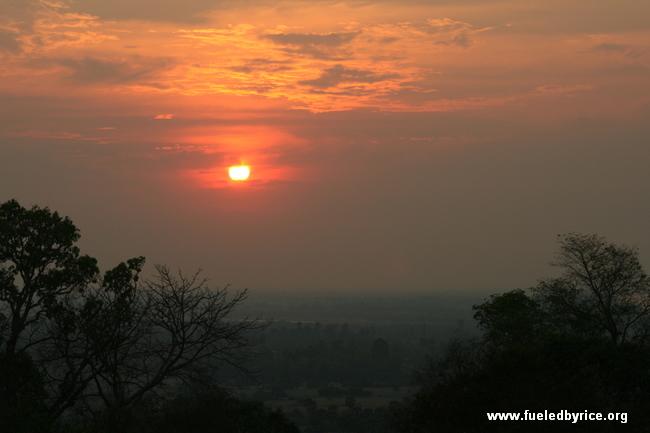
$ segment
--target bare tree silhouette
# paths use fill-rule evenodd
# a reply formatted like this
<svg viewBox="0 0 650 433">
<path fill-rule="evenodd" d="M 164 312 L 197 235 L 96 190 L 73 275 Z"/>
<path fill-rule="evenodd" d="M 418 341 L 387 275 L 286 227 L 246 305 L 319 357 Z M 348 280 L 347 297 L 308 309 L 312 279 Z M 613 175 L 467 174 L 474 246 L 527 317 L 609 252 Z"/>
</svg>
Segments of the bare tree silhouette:
<svg viewBox="0 0 650 433">
<path fill-rule="evenodd" d="M 257 320 L 234 320 L 228 319 L 234 309 L 246 299 L 246 291 L 239 291 L 230 296 L 228 287 L 216 289 L 210 287 L 198 271 L 188 277 L 181 272 L 173 273 L 165 266 L 156 266 L 157 275 L 143 284 L 139 284 L 139 274 L 144 259 L 138 259 L 123 264 L 106 275 L 103 286 L 89 296 L 89 302 L 100 305 L 98 313 L 85 331 L 89 339 L 98 349 L 92 364 L 94 373 L 92 390 L 108 409 L 109 424 L 117 428 L 119 420 L 128 417 L 129 409 L 143 399 L 145 395 L 176 379 L 182 380 L 200 366 L 214 366 L 224 363 L 241 367 L 243 351 L 248 345 L 248 333 L 262 326 Z"/>
<path fill-rule="evenodd" d="M 608 242 L 603 238 L 593 234 L 570 234 L 560 236 L 560 251 L 554 264 L 563 271 L 560 277 L 543 280 L 534 290 L 535 296 L 556 322 L 583 332 L 605 332 L 615 344 L 623 344 L 630 340 L 647 339 L 649 330 L 648 321 L 650 313 L 650 279 L 641 266 L 637 249 Z"/>
</svg>

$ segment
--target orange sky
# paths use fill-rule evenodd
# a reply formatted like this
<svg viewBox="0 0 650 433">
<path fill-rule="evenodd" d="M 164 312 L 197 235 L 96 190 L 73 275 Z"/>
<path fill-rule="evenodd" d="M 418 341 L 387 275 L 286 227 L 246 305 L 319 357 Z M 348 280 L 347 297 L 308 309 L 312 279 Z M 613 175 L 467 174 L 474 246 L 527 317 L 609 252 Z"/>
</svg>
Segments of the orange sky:
<svg viewBox="0 0 650 433">
<path fill-rule="evenodd" d="M 49 205 L 70 215 L 81 226 L 87 247 L 108 264 L 131 255 L 146 254 L 151 262 L 203 268 L 217 280 L 258 288 L 412 290 L 532 285 L 545 271 L 556 233 L 572 230 L 597 232 L 650 250 L 647 234 L 649 173 L 650 55 L 650 5 L 647 1 L 393 0 L 367 1 L 67 0 L 0 0 L 0 198 Z M 246 186 L 228 183 L 226 167 L 241 163 L 251 164 L 254 173 Z"/>
</svg>

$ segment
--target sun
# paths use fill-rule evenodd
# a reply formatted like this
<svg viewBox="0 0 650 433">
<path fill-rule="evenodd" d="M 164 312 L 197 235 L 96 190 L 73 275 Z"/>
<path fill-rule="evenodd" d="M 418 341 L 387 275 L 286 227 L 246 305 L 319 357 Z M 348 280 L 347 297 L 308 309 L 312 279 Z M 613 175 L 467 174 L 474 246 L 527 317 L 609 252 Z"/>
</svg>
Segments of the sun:
<svg viewBox="0 0 650 433">
<path fill-rule="evenodd" d="M 250 166 L 246 165 L 237 165 L 235 166 L 230 166 L 228 169 L 228 175 L 232 181 L 240 182 L 248 180 L 250 176 L 251 172 Z"/>
</svg>

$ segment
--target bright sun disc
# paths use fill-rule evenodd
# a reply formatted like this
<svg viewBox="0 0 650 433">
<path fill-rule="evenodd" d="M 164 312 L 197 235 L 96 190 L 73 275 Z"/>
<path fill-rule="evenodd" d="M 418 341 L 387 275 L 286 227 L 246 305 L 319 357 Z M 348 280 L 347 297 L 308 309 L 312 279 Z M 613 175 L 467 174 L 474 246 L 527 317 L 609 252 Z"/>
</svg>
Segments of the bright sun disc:
<svg viewBox="0 0 650 433">
<path fill-rule="evenodd" d="M 228 172 L 230 179 L 234 181 L 245 181 L 249 179 L 250 173 L 250 166 L 244 165 L 239 165 L 237 166 L 233 166 L 229 167 Z"/>
</svg>

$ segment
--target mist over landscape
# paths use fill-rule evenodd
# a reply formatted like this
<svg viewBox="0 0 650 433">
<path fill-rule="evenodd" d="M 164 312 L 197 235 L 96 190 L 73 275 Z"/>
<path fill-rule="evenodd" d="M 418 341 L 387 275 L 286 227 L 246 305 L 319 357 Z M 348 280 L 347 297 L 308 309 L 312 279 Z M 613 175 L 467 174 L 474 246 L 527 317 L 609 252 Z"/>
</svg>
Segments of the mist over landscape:
<svg viewBox="0 0 650 433">
<path fill-rule="evenodd" d="M 0 433 L 373 433 L 650 432 L 650 145 L 650 2 L 639 0 L 241 0 L 0 0 Z"/>
</svg>

